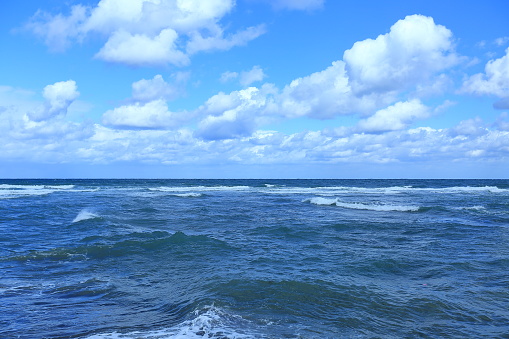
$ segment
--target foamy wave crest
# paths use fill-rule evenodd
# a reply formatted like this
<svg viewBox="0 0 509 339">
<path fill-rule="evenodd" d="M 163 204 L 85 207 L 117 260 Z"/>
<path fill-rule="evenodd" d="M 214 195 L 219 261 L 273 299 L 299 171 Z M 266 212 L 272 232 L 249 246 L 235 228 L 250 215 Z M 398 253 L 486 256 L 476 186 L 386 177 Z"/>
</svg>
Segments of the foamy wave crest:
<svg viewBox="0 0 509 339">
<path fill-rule="evenodd" d="M 68 190 L 74 188 L 74 185 L 54 185 L 56 186 L 48 185 L 20 185 L 2 184 L 0 187 L 0 199 L 6 199 L 23 197 L 32 196 L 37 196 L 46 195 L 57 191 L 64 190 Z"/>
<path fill-rule="evenodd" d="M 92 219 L 100 218 L 100 216 L 86 209 L 82 210 L 81 210 L 77 216 L 76 216 L 72 222 L 73 223 L 81 222 L 82 221 Z"/>
<path fill-rule="evenodd" d="M 432 191 L 436 191 L 442 193 L 480 193 L 484 192 L 495 193 L 502 193 L 509 192 L 509 190 L 507 189 L 502 189 L 495 186 L 484 186 L 480 187 L 468 186 L 460 187 L 452 187 L 437 189 L 431 189 L 433 188 L 425 189 L 421 189 L 423 190 Z"/>
<path fill-rule="evenodd" d="M 339 199 L 330 199 L 319 197 L 304 200 L 304 202 L 310 202 L 311 204 L 320 205 L 330 206 L 335 205 L 339 207 L 351 209 L 365 210 L 380 211 L 389 211 L 410 212 L 414 212 L 419 210 L 419 206 L 411 206 L 391 205 L 375 204 L 353 203 L 347 203 L 339 201 Z"/>
<path fill-rule="evenodd" d="M 67 190 L 72 189 L 76 186 L 74 185 L 48 185 L 44 187 L 47 188 L 61 190 Z"/>
<path fill-rule="evenodd" d="M 472 210 L 477 211 L 486 210 L 486 207 L 479 205 L 475 205 L 477 206 L 464 207 L 460 207 L 457 209 L 462 210 Z"/>
<path fill-rule="evenodd" d="M 200 197 L 204 195 L 200 193 L 189 192 L 191 193 L 184 193 L 178 194 L 174 194 L 174 196 L 183 197 Z"/>
<path fill-rule="evenodd" d="M 195 318 L 184 322 L 176 326 L 169 328 L 156 331 L 121 333 L 116 332 L 103 334 L 99 334 L 88 337 L 88 339 L 113 339 L 122 338 L 133 339 L 137 338 L 166 339 L 197 339 L 210 338 L 233 339 L 240 339 L 263 338 L 262 336 L 253 334 L 246 333 L 246 328 L 251 327 L 248 321 L 239 316 L 231 315 L 216 307 L 211 306 L 199 311 L 194 312 Z"/>
<path fill-rule="evenodd" d="M 246 191 L 252 188 L 249 186 L 191 186 L 181 187 L 177 186 L 173 187 L 162 186 L 155 188 L 147 188 L 151 191 L 170 192 L 196 192 L 231 191 Z"/>
</svg>

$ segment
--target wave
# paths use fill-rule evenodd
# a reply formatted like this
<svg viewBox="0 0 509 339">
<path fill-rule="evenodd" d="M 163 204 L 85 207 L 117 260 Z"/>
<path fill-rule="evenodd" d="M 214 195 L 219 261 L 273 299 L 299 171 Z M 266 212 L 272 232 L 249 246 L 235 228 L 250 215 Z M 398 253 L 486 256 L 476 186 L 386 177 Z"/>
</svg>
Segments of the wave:
<svg viewBox="0 0 509 339">
<path fill-rule="evenodd" d="M 69 190 L 73 189 L 76 185 L 22 185 L 0 184 L 0 199 L 7 199 L 23 197 L 32 196 L 38 196 L 47 195 L 53 193 L 57 191 Z"/>
<path fill-rule="evenodd" d="M 187 186 L 183 187 L 177 186 L 162 186 L 155 188 L 147 188 L 151 191 L 170 192 L 183 192 L 196 191 L 200 192 L 221 191 L 247 191 L 253 188 L 249 186 Z"/>
<path fill-rule="evenodd" d="M 477 206 L 463 207 L 459 207 L 456 209 L 463 210 L 467 210 L 482 211 L 486 210 L 486 207 L 479 205 L 475 205 Z"/>
<path fill-rule="evenodd" d="M 183 197 L 201 197 L 204 195 L 200 193 L 189 192 L 191 193 L 174 194 L 174 196 Z"/>
<path fill-rule="evenodd" d="M 82 209 L 74 219 L 72 222 L 73 223 L 81 222 L 82 221 L 92 219 L 101 218 L 100 215 L 94 213 L 86 209 Z"/>
<path fill-rule="evenodd" d="M 338 198 L 330 199 L 319 197 L 309 198 L 302 202 L 309 202 L 312 204 L 324 206 L 330 206 L 334 205 L 338 207 L 346 208 L 351 209 L 366 210 L 379 211 L 388 211 L 411 212 L 416 212 L 421 208 L 418 206 L 388 205 L 378 204 L 352 203 L 341 202 Z"/>
<path fill-rule="evenodd" d="M 230 246 L 226 242 L 204 235 L 188 235 L 179 231 L 172 234 L 164 231 L 155 231 L 151 232 L 137 232 L 121 235 L 116 235 L 108 237 L 94 236 L 84 238 L 82 241 L 87 243 L 86 245 L 82 244 L 76 247 L 64 247 L 38 251 L 36 250 L 10 257 L 1 257 L 0 261 L 12 261 L 23 262 L 28 260 L 33 261 L 39 260 L 60 261 L 80 261 L 94 259 L 102 259 L 112 257 L 121 257 L 139 253 L 142 251 L 146 254 L 151 253 L 161 253 L 162 250 L 167 256 L 171 249 L 176 249 L 180 254 L 183 249 L 191 255 L 203 255 L 203 250 L 214 255 L 230 250 Z"/>
<path fill-rule="evenodd" d="M 230 314 L 221 308 L 213 306 L 208 306 L 193 313 L 194 318 L 185 321 L 175 326 L 159 330 L 149 331 L 143 332 L 139 331 L 127 333 L 119 333 L 117 332 L 98 334 L 87 337 L 87 339 L 136 338 L 171 339 L 195 338 L 199 339 L 208 338 L 234 339 L 264 338 L 260 334 L 250 333 L 245 329 L 253 326 L 249 321 L 239 316 Z"/>
</svg>

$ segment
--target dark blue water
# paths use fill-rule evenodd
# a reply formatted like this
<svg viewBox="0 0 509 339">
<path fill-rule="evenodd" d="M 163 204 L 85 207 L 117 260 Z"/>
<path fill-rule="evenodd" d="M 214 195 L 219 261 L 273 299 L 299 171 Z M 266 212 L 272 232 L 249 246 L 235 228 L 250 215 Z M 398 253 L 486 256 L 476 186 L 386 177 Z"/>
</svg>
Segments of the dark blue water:
<svg viewBox="0 0 509 339">
<path fill-rule="evenodd" d="M 509 180 L 0 180 L 0 338 L 419 338 L 509 338 Z"/>
</svg>

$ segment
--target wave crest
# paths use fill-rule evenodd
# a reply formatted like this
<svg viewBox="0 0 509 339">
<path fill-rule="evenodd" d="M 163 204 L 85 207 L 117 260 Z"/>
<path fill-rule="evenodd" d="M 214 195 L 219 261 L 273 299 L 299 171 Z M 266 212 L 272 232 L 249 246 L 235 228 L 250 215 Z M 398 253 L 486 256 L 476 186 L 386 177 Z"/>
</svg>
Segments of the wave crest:
<svg viewBox="0 0 509 339">
<path fill-rule="evenodd" d="M 195 338 L 199 339 L 208 338 L 235 339 L 259 338 L 259 335 L 246 333 L 246 327 L 253 327 L 248 321 L 237 315 L 232 315 L 217 307 L 213 306 L 209 306 L 194 312 L 194 318 L 183 322 L 173 327 L 154 331 L 141 332 L 121 333 L 117 332 L 93 335 L 86 339 L 111 339 L 124 338 L 129 339 L 140 338 L 167 339 L 176 338 L 180 339 L 185 338 Z"/>
<path fill-rule="evenodd" d="M 74 219 L 72 222 L 73 223 L 81 222 L 82 221 L 92 219 L 100 218 L 100 215 L 94 213 L 86 209 L 82 209 Z"/>
<path fill-rule="evenodd" d="M 354 203 L 350 203 L 342 202 L 337 198 L 331 199 L 320 197 L 315 197 L 308 199 L 304 200 L 304 202 L 309 202 L 312 204 L 322 206 L 330 206 L 335 205 L 339 207 L 351 209 L 365 210 L 380 211 L 388 211 L 411 212 L 416 212 L 421 208 L 418 206 L 390 205 L 376 204 Z"/>
</svg>

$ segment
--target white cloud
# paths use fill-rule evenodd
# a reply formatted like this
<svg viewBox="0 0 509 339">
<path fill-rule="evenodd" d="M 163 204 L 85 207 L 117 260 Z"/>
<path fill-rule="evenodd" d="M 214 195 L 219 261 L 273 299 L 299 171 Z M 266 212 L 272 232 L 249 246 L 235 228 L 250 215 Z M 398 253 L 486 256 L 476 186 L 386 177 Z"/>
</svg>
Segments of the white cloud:
<svg viewBox="0 0 509 339">
<path fill-rule="evenodd" d="M 474 75 L 470 77 L 464 82 L 460 92 L 465 93 L 470 93 L 480 95 L 494 95 L 503 98 L 509 98 L 509 48 L 507 48 L 503 57 L 494 60 L 490 60 L 486 65 L 484 74 L 480 73 Z"/>
<path fill-rule="evenodd" d="M 209 99 L 203 106 L 198 109 L 198 114 L 206 116 L 200 121 L 196 135 L 207 140 L 226 139 L 250 135 L 259 126 L 271 120 L 270 114 L 266 112 L 270 109 L 271 95 L 274 91 L 274 87 L 270 85 L 265 85 L 260 89 L 253 87 L 230 93 L 229 95 L 221 93 Z"/>
<path fill-rule="evenodd" d="M 27 26 L 28 29 L 33 31 L 38 36 L 44 39 L 44 41 L 49 48 L 55 52 L 61 52 L 65 50 L 71 45 L 72 39 L 79 39 L 83 36 L 81 27 L 87 18 L 88 12 L 87 8 L 81 5 L 77 5 L 72 7 L 70 16 L 66 16 L 59 14 L 52 16 L 46 13 L 40 11 L 36 13 Z"/>
<path fill-rule="evenodd" d="M 233 72 L 227 71 L 223 73 L 222 72 L 220 79 L 221 82 L 225 83 L 235 79 L 238 78 L 239 74 L 237 72 Z"/>
<path fill-rule="evenodd" d="M 263 25 L 255 26 L 225 35 L 223 27 L 219 23 L 222 18 L 232 10 L 235 4 L 235 0 L 183 0 L 100 0 L 96 7 L 73 6 L 69 17 L 61 14 L 53 15 L 39 11 L 26 27 L 42 38 L 51 49 L 62 51 L 69 47 L 73 40 L 80 40 L 94 33 L 107 37 L 107 42 L 96 55 L 96 57 L 110 62 L 123 63 L 130 65 L 163 65 L 170 64 L 178 66 L 188 65 L 190 55 L 201 51 L 226 50 L 236 46 L 243 45 L 266 32 Z"/>
<path fill-rule="evenodd" d="M 166 82 L 161 75 L 157 75 L 152 79 L 143 79 L 133 83 L 132 86 L 132 96 L 133 100 L 143 102 L 147 102 L 152 101 L 158 99 L 163 99 L 170 100 L 174 99 L 180 95 L 181 91 L 179 88 Z"/>
<path fill-rule="evenodd" d="M 351 88 L 349 79 L 345 69 L 345 63 L 342 61 L 336 61 L 332 65 L 323 71 L 314 73 L 306 77 L 295 79 L 289 85 L 285 86 L 280 95 L 276 96 L 276 102 L 279 108 L 277 112 L 287 117 L 293 117 L 306 116 L 321 119 L 328 119 L 340 115 L 354 114 L 355 113 L 367 114 L 374 111 L 378 108 L 389 104 L 395 97 L 394 93 L 371 93 L 368 95 L 355 95 Z"/>
<path fill-rule="evenodd" d="M 478 117 L 475 118 L 461 121 L 458 125 L 450 129 L 450 133 L 455 136 L 476 136 L 483 135 L 489 132 L 484 123 L 483 120 Z"/>
<path fill-rule="evenodd" d="M 494 43 L 498 46 L 502 46 L 506 44 L 508 41 L 509 43 L 509 37 L 501 37 L 496 39 L 495 39 Z"/>
<path fill-rule="evenodd" d="M 67 80 L 69 81 L 58 82 L 54 84 L 46 86 L 43 91 L 43 96 L 46 100 L 44 105 L 35 110 L 28 113 L 29 118 L 35 121 L 40 121 L 52 118 L 59 115 L 65 115 L 69 106 L 80 94 L 77 90 L 76 82 L 72 80 Z"/>
<path fill-rule="evenodd" d="M 369 118 L 361 120 L 358 124 L 358 130 L 366 132 L 381 132 L 401 130 L 407 127 L 416 120 L 429 117 L 429 108 L 416 99 L 405 102 L 399 102 L 384 109 L 378 111 Z"/>
<path fill-rule="evenodd" d="M 96 55 L 96 57 L 110 62 L 114 62 L 123 63 L 136 66 L 151 65 L 161 65 L 172 64 L 178 66 L 183 66 L 189 64 L 189 58 L 182 52 L 177 49 L 175 43 L 178 36 L 174 30 L 170 29 L 164 29 L 156 36 L 152 38 L 143 34 L 137 34 L 133 35 L 125 31 L 118 31 L 113 34 L 102 48 Z"/>
<path fill-rule="evenodd" d="M 226 37 L 224 37 L 222 30 L 217 29 L 214 35 L 204 37 L 200 32 L 194 32 L 190 35 L 190 39 L 187 45 L 186 50 L 188 54 L 194 54 L 203 51 L 228 50 L 235 46 L 240 46 L 245 45 L 250 41 L 255 39 L 266 32 L 265 25 L 259 25 L 250 27 L 242 31 L 237 32 Z"/>
<path fill-rule="evenodd" d="M 453 50 L 452 32 L 443 26 L 435 24 L 433 18 L 420 15 L 412 15 L 400 20 L 393 25 L 389 33 L 378 36 L 375 40 L 369 39 L 354 43 L 352 48 L 346 51 L 343 58 L 346 63 L 352 89 L 357 93 L 370 93 L 374 91 L 381 91 L 402 90 L 429 78 L 433 74 L 448 68 L 458 63 L 459 59 Z"/>
<path fill-rule="evenodd" d="M 266 76 L 262 69 L 258 66 L 254 66 L 251 70 L 241 72 L 239 81 L 241 85 L 246 87 L 251 85 L 253 83 L 262 81 Z"/>
<path fill-rule="evenodd" d="M 105 112 L 102 119 L 104 125 L 118 128 L 135 129 L 159 129 L 172 128 L 180 124 L 183 118 L 184 113 L 173 113 L 169 111 L 166 103 L 163 99 L 158 99 L 144 104 L 138 103 L 130 105 L 125 105 Z"/>
</svg>

